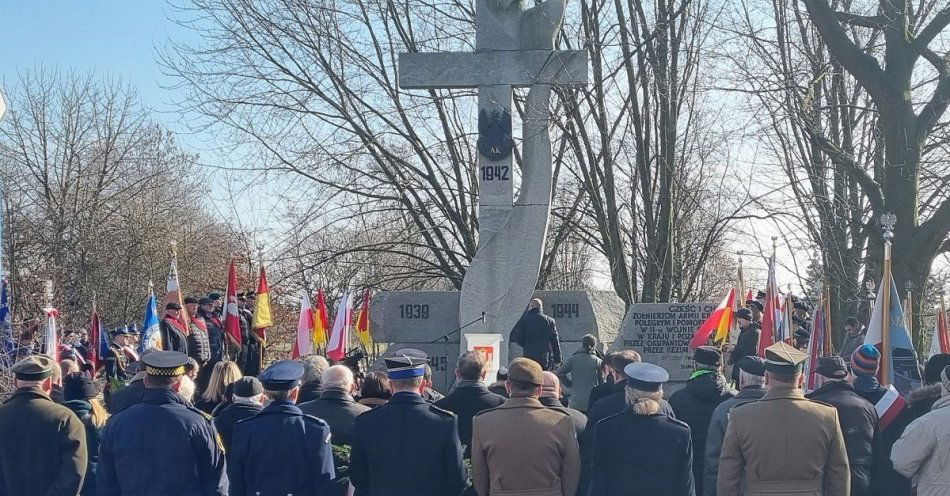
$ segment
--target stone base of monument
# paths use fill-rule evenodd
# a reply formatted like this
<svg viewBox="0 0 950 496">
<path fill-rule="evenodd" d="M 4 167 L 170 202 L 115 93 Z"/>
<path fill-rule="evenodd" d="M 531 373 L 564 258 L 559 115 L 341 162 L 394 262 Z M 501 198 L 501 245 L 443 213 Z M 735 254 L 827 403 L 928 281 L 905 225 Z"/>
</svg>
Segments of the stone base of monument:
<svg viewBox="0 0 950 496">
<path fill-rule="evenodd" d="M 713 303 L 647 303 L 645 304 L 634 304 L 629 307 L 621 325 L 621 333 L 610 347 L 609 351 L 632 349 L 640 353 L 642 361 L 659 365 L 666 369 L 670 375 L 670 384 L 664 387 L 666 395 L 680 388 L 689 378 L 693 371 L 692 352 L 688 346 L 693 334 L 717 306 Z"/>
<path fill-rule="evenodd" d="M 463 330 L 459 329 L 459 305 L 459 292 L 385 291 L 374 296 L 370 317 L 374 341 L 383 344 L 386 350 L 371 368 L 375 370 L 383 370 L 382 359 L 403 348 L 413 348 L 426 352 L 431 360 L 435 389 L 447 393 L 455 381 L 454 369 L 462 349 L 468 349 Z M 617 338 L 624 312 L 624 303 L 611 291 L 536 291 L 533 296 L 544 301 L 544 312 L 555 319 L 561 340 L 562 352 L 564 360 L 581 347 L 581 339 L 586 334 L 593 334 L 603 346 L 608 346 Z M 508 357 L 508 340 L 511 328 L 497 331 L 502 339 L 498 363 L 505 366 L 512 358 L 520 355 L 520 349 L 514 345 L 512 357 Z"/>
</svg>

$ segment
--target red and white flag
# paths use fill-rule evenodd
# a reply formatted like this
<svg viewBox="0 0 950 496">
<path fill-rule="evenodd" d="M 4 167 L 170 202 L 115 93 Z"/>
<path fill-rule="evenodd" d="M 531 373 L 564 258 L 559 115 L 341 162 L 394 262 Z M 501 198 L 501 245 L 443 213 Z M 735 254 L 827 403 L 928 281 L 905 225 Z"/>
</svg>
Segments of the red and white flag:
<svg viewBox="0 0 950 496">
<path fill-rule="evenodd" d="M 57 320 L 59 313 L 57 309 L 53 308 L 45 308 L 46 320 L 44 332 L 44 336 L 43 349 L 45 354 L 51 357 L 58 363 L 60 354 L 59 351 L 59 344 Z"/>
<path fill-rule="evenodd" d="M 789 337 L 785 328 L 784 323 L 782 307 L 782 302 L 776 277 L 775 256 L 773 255 L 770 260 L 768 277 L 768 281 L 766 289 L 766 298 L 761 325 L 761 334 L 759 345 L 758 355 L 764 357 L 766 348 L 779 341 L 784 340 Z"/>
<path fill-rule="evenodd" d="M 167 306 L 168 303 L 178 303 L 182 308 L 177 319 L 182 325 L 182 329 L 185 334 L 189 334 L 189 317 L 188 312 L 183 303 L 183 297 L 179 282 L 179 278 L 177 268 L 177 257 L 173 254 L 170 264 L 166 287 L 166 294 L 164 302 Z"/>
<path fill-rule="evenodd" d="M 893 385 L 887 385 L 887 391 L 881 399 L 874 405 L 879 417 L 879 430 L 884 431 L 896 417 L 906 406 L 906 402 L 902 396 Z"/>
<path fill-rule="evenodd" d="M 342 360 L 345 356 L 346 352 L 346 347 L 349 340 L 349 331 L 351 323 L 352 299 L 350 293 L 345 293 L 342 298 L 339 305 L 331 333 L 327 349 L 327 358 L 335 362 Z"/>
<path fill-rule="evenodd" d="M 227 334 L 231 336 L 238 345 L 242 345 L 242 338 L 240 324 L 240 318 L 237 303 L 237 280 L 235 262 L 232 260 L 229 266 L 228 280 L 226 292 L 226 304 L 224 308 L 225 318 L 225 330 Z"/>
<path fill-rule="evenodd" d="M 313 340 L 312 336 L 315 321 L 314 316 L 314 312 L 307 292 L 305 289 L 301 291 L 301 305 L 298 323 L 295 343 L 292 354 L 293 360 L 313 352 Z"/>
</svg>

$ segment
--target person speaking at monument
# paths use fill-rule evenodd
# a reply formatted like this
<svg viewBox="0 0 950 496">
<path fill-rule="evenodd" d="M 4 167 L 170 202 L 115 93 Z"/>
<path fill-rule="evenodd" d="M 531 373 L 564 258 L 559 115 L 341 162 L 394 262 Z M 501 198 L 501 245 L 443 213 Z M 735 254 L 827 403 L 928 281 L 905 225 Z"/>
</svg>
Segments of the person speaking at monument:
<svg viewBox="0 0 950 496">
<path fill-rule="evenodd" d="M 543 370 L 556 370 L 561 364 L 561 351 L 559 337 L 557 332 L 555 320 L 551 317 L 543 313 L 543 302 L 536 298 L 530 301 L 527 312 L 521 317 L 513 329 L 510 338 L 511 342 L 518 344 L 522 349 L 522 355 L 539 363 Z"/>
</svg>

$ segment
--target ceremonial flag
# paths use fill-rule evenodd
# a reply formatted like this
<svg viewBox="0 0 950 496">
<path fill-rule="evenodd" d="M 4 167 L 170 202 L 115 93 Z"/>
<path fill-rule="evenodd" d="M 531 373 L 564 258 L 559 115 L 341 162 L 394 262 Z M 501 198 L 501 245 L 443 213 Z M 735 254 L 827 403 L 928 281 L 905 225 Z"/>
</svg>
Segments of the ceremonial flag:
<svg viewBox="0 0 950 496">
<path fill-rule="evenodd" d="M 16 345 L 13 338 L 11 319 L 9 309 L 8 283 L 4 278 L 0 284 L 0 366 L 7 366 L 5 357 L 15 349 Z"/>
<path fill-rule="evenodd" d="M 785 340 L 789 337 L 786 329 L 783 324 L 782 302 L 780 297 L 776 275 L 775 260 L 775 255 L 773 254 L 770 260 L 769 266 L 768 279 L 766 290 L 766 298 L 761 325 L 761 333 L 760 337 L 758 355 L 764 357 L 766 348 L 779 341 Z"/>
<path fill-rule="evenodd" d="M 252 322 L 252 329 L 261 340 L 262 344 L 266 344 L 266 330 L 273 325 L 269 300 L 269 290 L 263 263 L 260 268 L 260 273 Z"/>
<path fill-rule="evenodd" d="M 811 334 L 807 349 L 808 359 L 805 370 L 806 378 L 806 386 L 809 391 L 816 389 L 816 372 L 818 361 L 821 357 L 831 356 L 828 335 L 829 332 L 826 320 L 824 305 L 820 304 L 816 310 L 813 317 Z"/>
<path fill-rule="evenodd" d="M 161 334 L 159 331 L 160 322 L 157 305 L 157 300 L 153 291 L 150 290 L 144 313 L 142 329 L 140 333 L 140 339 L 138 352 L 141 354 L 148 350 L 161 350 L 163 347 L 161 340 Z"/>
<path fill-rule="evenodd" d="M 888 385 L 885 393 L 875 405 L 875 409 L 879 417 L 879 422 L 878 427 L 880 431 L 884 431 L 896 417 L 899 413 L 903 411 L 906 405 L 906 402 L 898 390 L 892 385 Z"/>
<path fill-rule="evenodd" d="M 350 294 L 346 292 L 341 299 L 336 315 L 335 320 L 330 337 L 327 350 L 327 358 L 337 363 L 344 358 L 346 353 L 346 347 L 348 342 L 352 305 Z"/>
<path fill-rule="evenodd" d="M 94 301 L 90 321 L 90 326 L 88 338 L 90 346 L 88 360 L 91 364 L 94 371 L 98 368 L 103 356 L 100 343 L 101 335 L 103 331 L 100 318 Z"/>
<path fill-rule="evenodd" d="M 950 353 L 950 331 L 948 328 L 947 313 L 944 304 L 943 298 L 941 296 L 937 319 L 934 326 L 930 349 L 928 355 L 928 359 L 937 354 L 945 354 Z"/>
<path fill-rule="evenodd" d="M 240 316 L 237 304 L 237 279 L 235 262 L 231 260 L 229 266 L 228 279 L 226 291 L 226 304 L 224 308 L 225 318 L 225 331 L 239 346 L 243 344 L 240 326 Z"/>
<path fill-rule="evenodd" d="M 43 353 L 51 357 L 57 362 L 59 362 L 58 334 L 57 321 L 59 311 L 52 307 L 44 309 L 46 316 L 46 323 L 44 331 Z"/>
<path fill-rule="evenodd" d="M 370 296 L 369 288 L 364 291 L 362 306 L 356 319 L 355 333 L 367 351 L 372 350 L 372 338 L 370 332 L 369 314 Z"/>
<path fill-rule="evenodd" d="M 187 309 L 184 306 L 182 292 L 180 288 L 179 279 L 177 268 L 177 255 L 173 252 L 168 275 L 166 287 L 166 294 L 164 302 L 167 306 L 168 303 L 177 303 L 182 306 L 178 319 L 182 326 L 183 331 L 186 335 L 189 334 L 189 317 Z"/>
<path fill-rule="evenodd" d="M 715 333 L 714 341 L 721 343 L 727 339 L 732 320 L 733 311 L 736 295 L 736 289 L 731 289 L 719 305 L 701 325 L 695 332 L 689 344 L 690 347 L 694 349 L 706 345 L 710 337 Z"/>
<path fill-rule="evenodd" d="M 317 306 L 314 318 L 313 339 L 314 348 L 327 346 L 328 342 L 328 333 L 329 329 L 328 320 L 328 311 L 325 299 L 324 291 L 322 288 L 318 291 L 317 300 Z"/>
<path fill-rule="evenodd" d="M 314 314 L 307 291 L 305 289 L 301 291 L 301 305 L 297 329 L 296 338 L 292 354 L 293 360 L 313 352 L 313 338 L 312 334 L 314 329 Z"/>
<path fill-rule="evenodd" d="M 900 297 L 889 270 L 884 277 L 889 279 L 889 285 L 882 281 L 879 287 L 864 343 L 877 347 L 881 353 L 881 367 L 879 371 L 879 379 L 884 385 L 891 384 L 900 392 L 906 394 L 921 385 L 921 377 L 916 355 L 910 336 L 907 330 Z M 890 298 L 885 298 L 884 287 L 890 288 Z M 889 320 L 888 329 L 884 329 L 884 320 Z M 885 336 L 883 332 L 887 332 L 887 346 L 884 346 Z M 885 302 L 890 307 L 885 309 Z"/>
</svg>

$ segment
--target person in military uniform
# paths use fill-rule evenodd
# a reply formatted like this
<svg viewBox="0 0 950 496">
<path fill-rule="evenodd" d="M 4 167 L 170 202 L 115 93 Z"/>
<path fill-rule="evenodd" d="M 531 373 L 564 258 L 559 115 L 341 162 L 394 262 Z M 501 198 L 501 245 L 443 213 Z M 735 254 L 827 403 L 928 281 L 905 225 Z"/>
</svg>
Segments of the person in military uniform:
<svg viewBox="0 0 950 496">
<path fill-rule="evenodd" d="M 9 496 L 48 495 L 77 495 L 82 487 L 88 465 L 87 442 L 84 424 L 71 410 L 52 401 L 49 396 L 51 390 L 53 369 L 59 367 L 52 358 L 44 355 L 35 355 L 24 358 L 10 368 L 14 375 L 16 391 L 0 407 L 0 495 Z"/>
<path fill-rule="evenodd" d="M 731 411 L 720 457 L 717 494 L 723 496 L 784 494 L 789 495 L 850 495 L 850 474 L 843 434 L 840 428 L 836 409 L 832 406 L 805 398 L 801 389 L 803 381 L 802 368 L 807 355 L 782 341 L 766 348 L 766 393 L 761 399 L 734 407 Z"/>
<path fill-rule="evenodd" d="M 520 357 L 510 361 L 506 386 L 510 399 L 500 406 L 479 412 L 473 419 L 471 452 L 473 484 L 478 495 L 521 493 L 537 496 L 574 496 L 577 490 L 580 474 L 580 458 L 573 418 L 563 409 L 545 407 L 539 400 L 544 382 L 543 371 L 539 363 L 529 358 Z"/>
<path fill-rule="evenodd" d="M 183 308 L 180 304 L 173 302 L 168 302 L 165 307 L 165 315 L 159 325 L 159 330 L 161 342 L 164 350 L 169 351 L 175 351 L 188 354 L 187 330 L 179 320 L 179 315 Z"/>
<path fill-rule="evenodd" d="M 259 414 L 235 423 L 228 468 L 232 496 L 277 495 L 306 495 L 319 496 L 332 494 L 335 473 L 332 454 L 330 429 L 326 422 L 313 416 L 304 414 L 295 404 L 300 389 L 303 366 L 296 360 L 283 360 L 275 363 L 262 372 L 259 379 L 271 401 Z"/>
<path fill-rule="evenodd" d="M 142 361 L 146 368 L 145 389 L 141 403 L 130 406 L 110 418 L 101 437 L 99 463 L 97 469 L 98 496 L 166 495 L 225 496 L 229 493 L 224 453 L 210 417 L 193 407 L 177 393 L 188 358 L 184 353 L 172 351 L 155 351 L 143 356 Z"/>
<path fill-rule="evenodd" d="M 662 413 L 662 384 L 669 380 L 668 371 L 656 365 L 647 363 L 632 363 L 623 368 L 626 376 L 625 395 L 626 408 L 622 412 L 602 420 L 597 426 L 593 449 L 593 476 L 589 494 L 597 496 L 696 496 L 692 466 L 693 462 L 691 437 L 689 426 Z"/>
<path fill-rule="evenodd" d="M 245 349 L 244 360 L 242 369 L 245 375 L 256 376 L 260 373 L 262 362 L 262 340 L 254 330 L 252 326 L 253 322 L 253 313 L 255 308 L 256 298 L 256 293 L 252 291 L 245 292 L 246 305 L 240 309 L 242 320 L 246 321 L 248 332 L 246 336 L 241 336 L 244 340 Z"/>
<path fill-rule="evenodd" d="M 355 432 L 349 469 L 350 479 L 359 496 L 458 496 L 466 489 L 467 479 L 462 457 L 462 449 L 457 433 L 457 419 L 452 413 L 429 404 L 421 397 L 426 360 L 409 356 L 385 358 L 385 362 L 394 394 L 387 403 L 360 415 L 355 422 Z"/>
<path fill-rule="evenodd" d="M 111 339 L 108 349 L 103 358 L 104 364 L 104 371 L 108 382 L 117 381 L 124 385 L 132 376 L 128 372 L 129 366 L 139 360 L 138 354 L 129 346 L 129 330 L 125 327 L 121 327 L 114 330 L 110 333 Z"/>
<path fill-rule="evenodd" d="M 207 324 L 202 316 L 198 312 L 200 299 L 196 297 L 186 297 L 184 300 L 186 310 L 189 316 L 189 332 L 187 336 L 188 344 L 188 355 L 198 363 L 200 369 L 205 367 L 210 359 L 211 355 L 210 344 Z"/>
</svg>

